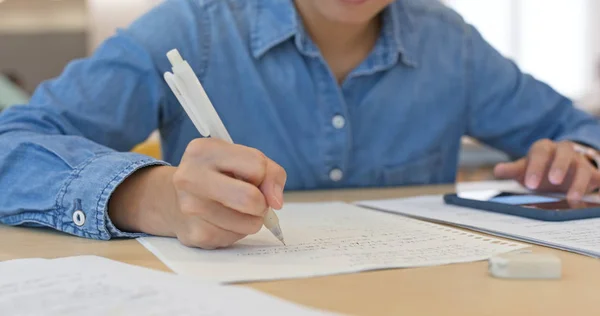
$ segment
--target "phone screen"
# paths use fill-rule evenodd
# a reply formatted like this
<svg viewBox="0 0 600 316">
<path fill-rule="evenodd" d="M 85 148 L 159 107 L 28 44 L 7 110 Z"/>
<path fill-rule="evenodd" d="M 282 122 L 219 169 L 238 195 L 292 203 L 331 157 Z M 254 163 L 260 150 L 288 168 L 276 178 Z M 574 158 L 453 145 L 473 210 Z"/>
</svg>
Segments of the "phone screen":
<svg viewBox="0 0 600 316">
<path fill-rule="evenodd" d="M 595 208 L 600 207 L 600 204 L 588 201 L 572 201 L 565 198 L 525 193 L 520 193 L 493 191 L 481 191 L 477 192 L 465 192 L 458 194 L 462 198 L 512 205 L 517 205 L 523 207 L 547 210 L 564 210 L 590 208 Z"/>
</svg>

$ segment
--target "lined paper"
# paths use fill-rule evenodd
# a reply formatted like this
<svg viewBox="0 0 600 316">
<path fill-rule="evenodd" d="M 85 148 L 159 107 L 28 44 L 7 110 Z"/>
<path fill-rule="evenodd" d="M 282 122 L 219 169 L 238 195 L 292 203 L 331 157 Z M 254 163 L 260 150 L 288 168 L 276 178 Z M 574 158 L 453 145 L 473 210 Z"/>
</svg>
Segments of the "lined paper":
<svg viewBox="0 0 600 316">
<path fill-rule="evenodd" d="M 304 204 L 289 204 L 278 214 L 286 239 L 287 246 L 281 245 L 266 229 L 237 243 L 232 248 L 216 250 L 204 250 L 185 247 L 175 239 L 154 237 L 143 238 L 139 241 L 178 274 L 194 276 L 208 281 L 221 282 L 238 282 L 312 277 L 381 269 L 419 267 L 485 260 L 493 255 L 523 248 L 521 244 L 504 242 L 493 238 L 488 238 L 439 225 L 386 213 L 374 211 L 342 203 L 308 203 Z"/>
</svg>

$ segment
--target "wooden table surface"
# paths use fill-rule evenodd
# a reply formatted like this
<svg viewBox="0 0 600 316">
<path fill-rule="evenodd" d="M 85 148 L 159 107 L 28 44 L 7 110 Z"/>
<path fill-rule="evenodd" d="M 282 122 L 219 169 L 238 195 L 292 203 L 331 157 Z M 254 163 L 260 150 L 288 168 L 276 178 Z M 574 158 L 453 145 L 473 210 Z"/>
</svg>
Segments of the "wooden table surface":
<svg viewBox="0 0 600 316">
<path fill-rule="evenodd" d="M 380 315 L 578 315 L 600 315 L 600 261 L 583 256 L 536 246 L 535 250 L 555 253 L 563 259 L 563 279 L 556 281 L 514 281 L 494 279 L 487 274 L 487 263 L 483 262 L 411 269 L 400 269 L 307 279 L 244 284 L 239 286 L 247 286 L 297 303 L 351 315 L 375 316 Z M 53 258 L 78 255 L 96 255 L 140 266 L 166 271 L 171 271 L 135 240 L 112 241 L 106 242 L 88 240 L 39 229 L 15 228 L 0 226 L 0 261 L 34 257 Z M 422 187 L 418 188 L 403 188 L 292 193 L 286 195 L 286 202 L 341 201 L 350 201 L 411 196 L 423 194 L 439 194 L 453 191 L 454 187 Z"/>
</svg>

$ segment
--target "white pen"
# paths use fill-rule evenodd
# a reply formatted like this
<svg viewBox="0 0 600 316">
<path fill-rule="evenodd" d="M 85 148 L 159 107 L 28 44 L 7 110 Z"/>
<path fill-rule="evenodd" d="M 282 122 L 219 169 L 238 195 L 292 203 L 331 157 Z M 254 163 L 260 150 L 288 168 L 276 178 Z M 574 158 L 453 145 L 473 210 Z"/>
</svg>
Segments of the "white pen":
<svg viewBox="0 0 600 316">
<path fill-rule="evenodd" d="M 167 57 L 172 66 L 172 72 L 165 72 L 164 78 L 195 126 L 202 136 L 215 138 L 223 140 L 233 144 L 233 140 L 227 130 L 190 65 L 183 59 L 178 50 L 174 49 L 167 53 Z M 270 230 L 273 235 L 285 245 L 283 234 L 279 224 L 279 219 L 270 206 L 264 220 L 264 224 L 266 228 Z"/>
</svg>

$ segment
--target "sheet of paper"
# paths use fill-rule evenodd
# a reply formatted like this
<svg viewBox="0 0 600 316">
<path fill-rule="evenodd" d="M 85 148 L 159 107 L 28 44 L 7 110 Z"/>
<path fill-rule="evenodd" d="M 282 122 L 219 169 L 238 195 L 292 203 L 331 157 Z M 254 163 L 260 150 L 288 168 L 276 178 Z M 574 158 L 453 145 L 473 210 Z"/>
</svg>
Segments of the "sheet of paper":
<svg viewBox="0 0 600 316">
<path fill-rule="evenodd" d="M 97 257 L 71 257 L 51 260 L 39 259 L 25 259 L 0 263 L 0 314 L 15 316 L 43 315 L 47 316 L 142 315 L 181 315 L 208 316 L 245 315 L 254 314 L 280 316 L 285 315 L 305 316 L 312 315 L 333 315 L 298 306 L 266 295 L 250 289 L 203 284 L 179 276 L 132 266 Z"/>
<path fill-rule="evenodd" d="M 486 260 L 493 255 L 520 249 L 523 245 L 502 242 L 489 238 L 484 238 L 458 230 L 400 216 L 370 210 L 342 203 L 289 204 L 278 213 L 287 244 L 283 247 L 265 228 L 256 235 L 250 236 L 227 249 L 209 251 L 185 247 L 175 239 L 153 237 L 139 239 L 142 243 L 176 273 L 198 277 L 204 280 L 223 282 L 234 282 L 312 277 L 379 269 L 417 267 Z"/>
<path fill-rule="evenodd" d="M 367 207 L 434 221 L 456 225 L 496 235 L 570 251 L 594 257 L 600 257 L 600 219 L 593 219 L 563 222 L 547 222 L 496 213 L 449 205 L 445 205 L 442 196 L 425 196 L 415 198 L 375 201 L 362 201 L 357 204 Z"/>
</svg>

